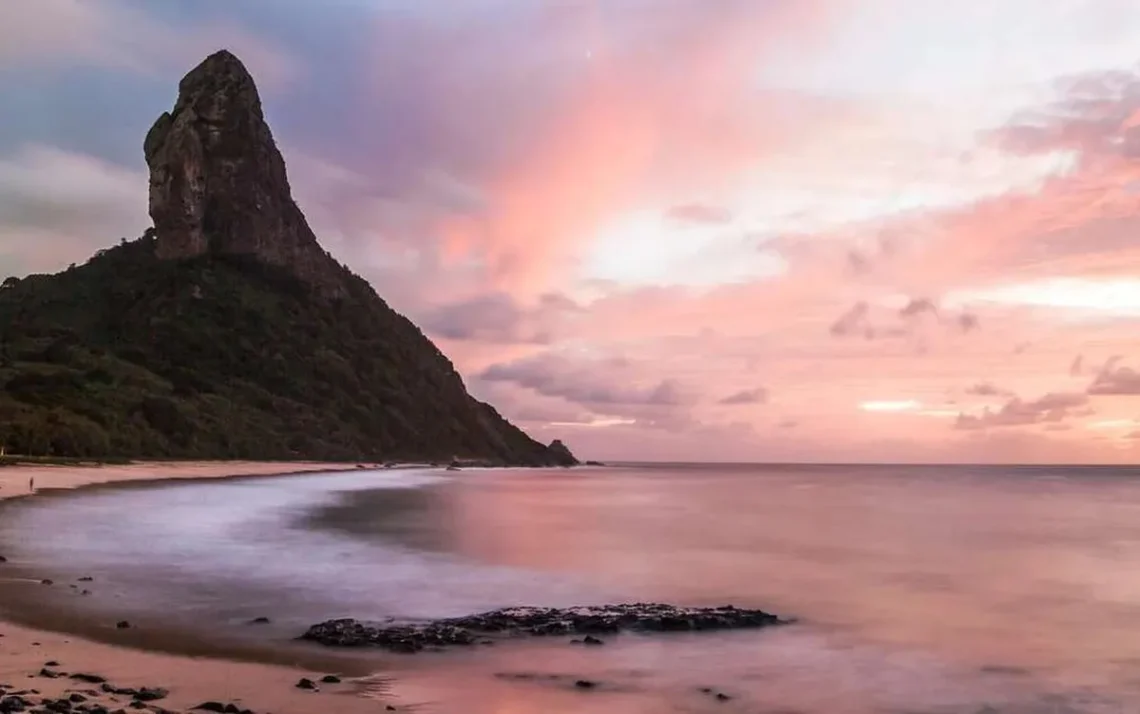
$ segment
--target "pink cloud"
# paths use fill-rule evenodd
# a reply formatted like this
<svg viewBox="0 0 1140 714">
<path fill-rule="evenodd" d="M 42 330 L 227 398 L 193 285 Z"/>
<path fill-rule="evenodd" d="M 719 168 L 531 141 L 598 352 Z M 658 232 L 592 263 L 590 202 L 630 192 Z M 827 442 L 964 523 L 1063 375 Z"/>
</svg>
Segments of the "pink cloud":
<svg viewBox="0 0 1140 714">
<path fill-rule="evenodd" d="M 724 208 L 702 203 L 689 203 L 677 205 L 669 209 L 667 213 L 668 217 L 676 221 L 703 224 L 721 224 L 728 223 L 732 218 L 731 212 Z"/>
<path fill-rule="evenodd" d="M 1024 401 L 1015 397 L 994 412 L 987 408 L 979 415 L 959 414 L 955 422 L 955 428 L 965 430 L 1032 425 L 1051 422 L 1060 422 L 1071 416 L 1074 409 L 1088 404 L 1089 400 L 1088 396 L 1082 393 L 1051 393 L 1030 401 Z"/>
<path fill-rule="evenodd" d="M 524 300 L 560 286 L 573 274 L 585 248 L 607 221 L 636 206 L 722 184 L 766 154 L 808 139 L 819 125 L 842 122 L 842 115 L 815 111 L 818 101 L 791 93 L 767 97 L 752 86 L 755 67 L 777 46 L 786 47 L 788 37 L 818 35 L 827 25 L 828 2 L 720 3 L 715 9 L 696 3 L 669 1 L 651 15 L 617 8 L 602 22 L 588 4 L 561 6 L 539 15 L 530 31 L 543 38 L 541 47 L 525 40 L 488 45 L 468 35 L 464 25 L 410 29 L 424 44 L 465 46 L 466 61 L 427 79 L 433 99 L 462 106 L 434 106 L 433 115 L 458 116 L 485 132 L 486 154 L 473 162 L 456 154 L 446 158 L 465 179 L 481 185 L 486 202 L 479 210 L 442 217 L 437 227 L 443 238 L 441 253 L 451 265 L 473 261 L 483 265 L 490 285 Z M 400 81 L 387 53 L 376 56 L 373 85 L 381 93 Z M 785 108 L 780 114 L 769 111 L 773 101 Z M 448 132 L 471 131 L 457 126 Z"/>
<path fill-rule="evenodd" d="M 752 388 L 733 393 L 719 400 L 719 404 L 732 406 L 754 404 L 762 404 L 768 401 L 769 397 L 768 390 L 761 388 Z"/>
<path fill-rule="evenodd" d="M 1140 395 L 1140 372 L 1130 367 L 1122 365 L 1116 365 L 1114 361 L 1110 361 L 1097 375 L 1088 390 L 1089 394 L 1109 396 L 1132 395 Z"/>
</svg>

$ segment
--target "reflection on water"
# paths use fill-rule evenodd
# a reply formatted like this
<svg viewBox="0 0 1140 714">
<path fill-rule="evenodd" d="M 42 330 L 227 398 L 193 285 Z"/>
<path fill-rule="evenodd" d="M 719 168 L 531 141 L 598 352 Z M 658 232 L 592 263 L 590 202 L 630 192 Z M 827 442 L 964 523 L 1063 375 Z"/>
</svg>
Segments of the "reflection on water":
<svg viewBox="0 0 1140 714">
<path fill-rule="evenodd" d="M 325 617 L 435 617 L 518 604 L 564 605 L 622 600 L 660 600 L 692 605 L 735 603 L 802 617 L 804 624 L 773 632 L 612 638 L 605 647 L 582 649 L 554 640 L 382 662 L 400 671 L 395 688 L 402 699 L 447 712 L 676 711 L 967 713 L 1140 712 L 1140 570 L 1140 474 L 1104 469 L 1010 469 L 966 467 L 634 467 L 552 472 L 375 472 L 97 492 L 21 503 L 4 511 L 0 538 L 18 559 L 66 575 L 95 574 L 99 587 L 91 598 L 72 599 L 68 605 L 130 613 L 133 619 L 188 623 L 222 633 L 244 618 L 267 614 L 278 624 L 258 637 L 287 637 Z M 579 677 L 602 683 L 588 692 L 573 687 Z"/>
</svg>

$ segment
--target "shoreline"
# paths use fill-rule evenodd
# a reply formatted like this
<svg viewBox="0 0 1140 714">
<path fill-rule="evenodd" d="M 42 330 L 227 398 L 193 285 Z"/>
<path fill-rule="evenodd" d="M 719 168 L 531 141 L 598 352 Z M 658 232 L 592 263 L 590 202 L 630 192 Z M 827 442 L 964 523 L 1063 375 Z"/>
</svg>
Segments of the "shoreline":
<svg viewBox="0 0 1140 714">
<path fill-rule="evenodd" d="M 43 615 L 56 626 L 50 627 L 39 617 L 22 618 L 0 609 L 0 686 L 11 685 L 9 694 L 24 690 L 37 690 L 34 700 L 100 689 L 65 677 L 53 678 L 39 674 L 48 661 L 59 662 L 62 672 L 97 674 L 121 688 L 159 687 L 170 690 L 168 696 L 150 703 L 167 711 L 187 710 L 204 702 L 234 703 L 239 709 L 291 714 L 331 709 L 348 714 L 376 711 L 387 703 L 376 698 L 374 681 L 364 688 L 353 684 L 350 678 L 370 674 L 344 657 L 287 649 L 266 658 L 264 648 L 244 652 L 228 644 L 199 643 L 192 654 L 173 654 L 163 643 L 176 635 L 148 636 L 137 630 L 112 630 L 44 609 Z M 385 469 L 383 465 L 327 462 L 188 461 L 77 465 L 16 465 L 0 467 L 0 510 L 11 502 L 35 496 L 50 497 L 78 490 L 151 486 L 181 481 L 224 480 Z M 318 692 L 298 690 L 295 685 L 302 677 L 317 681 L 328 673 L 344 677 L 345 682 L 321 684 Z M 100 703 L 112 710 L 127 706 L 130 696 L 101 694 Z M 22 575 L 19 565 L 0 562 L 0 577 L 8 566 Z M 30 478 L 35 478 L 36 492 L 28 492 Z"/>
</svg>

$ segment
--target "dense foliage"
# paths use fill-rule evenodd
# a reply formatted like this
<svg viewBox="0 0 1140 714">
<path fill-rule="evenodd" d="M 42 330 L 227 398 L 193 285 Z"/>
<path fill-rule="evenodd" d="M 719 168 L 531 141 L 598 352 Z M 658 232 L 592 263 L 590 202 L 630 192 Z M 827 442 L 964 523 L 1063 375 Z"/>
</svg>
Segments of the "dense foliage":
<svg viewBox="0 0 1140 714">
<path fill-rule="evenodd" d="M 502 419 L 492 408 L 471 398 L 451 364 L 412 323 L 388 307 L 365 281 L 344 270 L 348 297 L 332 300 L 321 298 L 286 271 L 236 257 L 204 256 L 187 261 L 162 261 L 154 256 L 154 238 L 149 236 L 100 252 L 87 263 L 58 274 L 6 279 L 0 291 L 0 443 L 8 452 L 43 456 L 187 458 L 437 459 L 478 458 L 514 463 L 544 463 L 551 452 Z"/>
</svg>

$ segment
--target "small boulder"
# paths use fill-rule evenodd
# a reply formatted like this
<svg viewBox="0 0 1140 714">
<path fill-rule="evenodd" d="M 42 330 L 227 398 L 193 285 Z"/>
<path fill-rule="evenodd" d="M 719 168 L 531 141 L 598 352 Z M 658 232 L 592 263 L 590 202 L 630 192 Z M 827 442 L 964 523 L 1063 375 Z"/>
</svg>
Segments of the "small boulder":
<svg viewBox="0 0 1140 714">
<path fill-rule="evenodd" d="M 225 710 L 225 705 L 219 702 L 213 701 L 206 701 L 192 708 L 192 710 L 201 711 L 214 712 L 218 714 L 224 714 Z"/>
<path fill-rule="evenodd" d="M 13 695 L 0 699 L 0 714 L 12 714 L 25 711 L 29 706 L 33 706 L 31 702 L 22 698 L 23 697 Z"/>
<path fill-rule="evenodd" d="M 137 694 L 137 690 L 131 688 L 121 687 L 117 687 L 109 683 L 105 682 L 101 684 L 101 690 L 106 693 L 127 696 L 134 696 Z"/>
<path fill-rule="evenodd" d="M 305 690 L 316 690 L 317 688 L 316 684 L 311 680 L 307 678 L 301 678 L 294 687 Z"/>
<path fill-rule="evenodd" d="M 594 646 L 598 646 L 606 644 L 604 641 L 591 635 L 587 635 L 582 641 L 583 645 Z"/>
<path fill-rule="evenodd" d="M 74 680 L 95 684 L 101 684 L 107 681 L 104 677 L 97 675 L 82 673 L 76 673 L 69 676 Z"/>
<path fill-rule="evenodd" d="M 580 679 L 575 682 L 575 687 L 581 689 L 592 689 L 596 687 L 597 683 L 590 680 Z"/>
<path fill-rule="evenodd" d="M 169 693 L 167 689 L 156 687 L 141 687 L 134 695 L 136 700 L 144 702 L 155 701 L 166 698 Z"/>
<path fill-rule="evenodd" d="M 124 620 L 116 623 L 116 629 L 128 629 L 132 627 L 129 621 Z"/>
<path fill-rule="evenodd" d="M 334 675 L 325 675 L 320 681 L 327 684 L 334 684 L 341 683 L 342 680 L 338 677 Z"/>
</svg>

